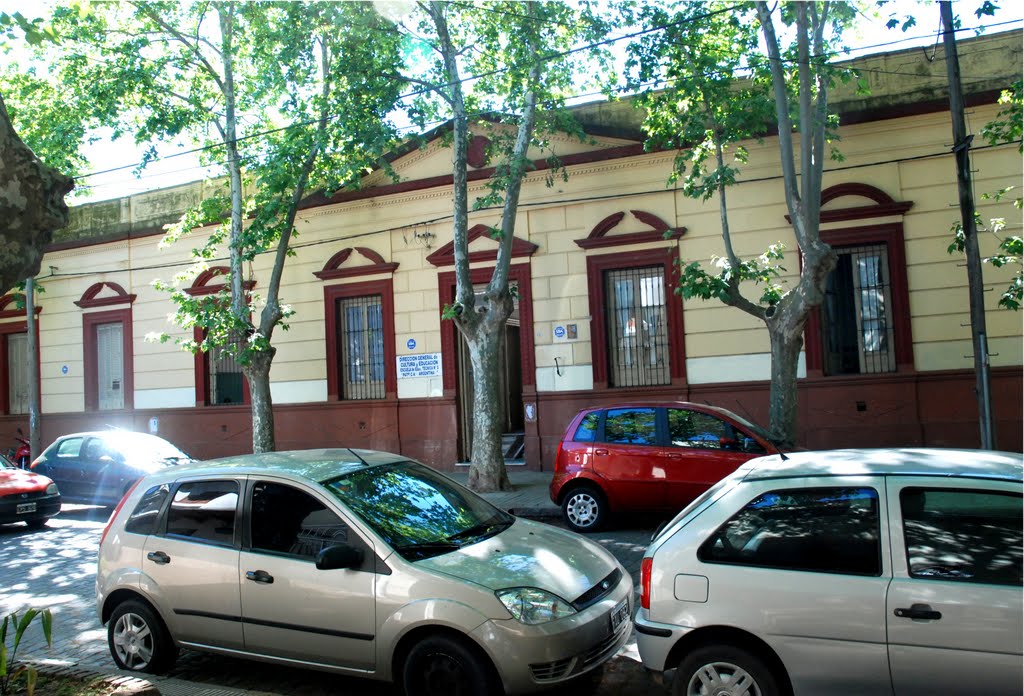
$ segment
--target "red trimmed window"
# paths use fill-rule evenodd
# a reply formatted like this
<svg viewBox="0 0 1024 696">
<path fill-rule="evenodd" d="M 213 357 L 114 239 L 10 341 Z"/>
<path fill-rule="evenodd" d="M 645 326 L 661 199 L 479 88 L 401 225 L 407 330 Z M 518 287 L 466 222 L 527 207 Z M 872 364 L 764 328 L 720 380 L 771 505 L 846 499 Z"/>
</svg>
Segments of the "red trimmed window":
<svg viewBox="0 0 1024 696">
<path fill-rule="evenodd" d="M 378 253 L 365 247 L 345 248 L 329 259 L 322 270 L 313 274 L 323 281 L 344 279 L 348 282 L 324 287 L 324 296 L 328 397 L 333 400 L 369 400 L 395 398 L 397 394 L 393 280 L 389 277 L 385 280 L 355 281 L 350 280 L 370 275 L 392 275 L 398 263 L 386 263 Z"/>
<path fill-rule="evenodd" d="M 248 404 L 250 400 L 248 385 L 236 357 L 237 351 L 231 350 L 229 346 L 214 346 L 208 351 L 195 352 L 194 361 L 197 406 L 231 405 Z M 192 296 L 203 296 L 216 294 L 225 288 L 225 282 L 213 282 L 229 273 L 228 267 L 219 266 L 211 268 L 199 275 L 185 292 Z M 200 343 L 206 338 L 206 331 L 197 326 L 194 330 L 193 340 Z M 243 283 L 243 287 L 247 292 L 253 289 L 255 282 L 250 280 Z"/>
<path fill-rule="evenodd" d="M 843 197 L 867 198 L 872 204 L 822 210 L 821 223 L 855 220 L 866 220 L 862 226 L 837 229 L 822 229 L 821 238 L 833 247 L 838 257 L 837 265 L 828 278 L 824 302 L 809 316 L 805 336 L 808 375 L 835 376 L 890 373 L 913 368 L 908 292 L 902 222 L 871 223 L 870 218 L 902 216 L 913 204 L 909 202 L 897 202 L 875 187 L 863 184 L 843 184 L 828 188 L 822 195 L 823 207 L 830 201 Z"/>
<path fill-rule="evenodd" d="M 111 282 L 101 282 L 91 285 L 75 304 L 85 310 L 123 305 L 127 307 L 102 311 L 91 311 L 83 314 L 83 359 L 85 407 L 86 411 L 132 409 L 134 393 L 132 312 L 130 307 L 137 295 L 127 293 L 119 284 Z"/>
<path fill-rule="evenodd" d="M 675 241 L 685 233 L 685 228 L 671 228 L 657 216 L 641 211 L 631 211 L 634 218 L 651 229 L 633 233 L 607 234 L 625 218 L 625 213 L 617 213 L 601 221 L 587 238 L 575 241 L 583 249 L 607 249 L 632 244 L 671 240 L 673 246 L 642 251 L 587 256 L 588 290 L 592 314 L 591 331 L 594 383 L 595 388 L 643 388 L 682 383 L 685 377 L 682 304 L 675 294 L 678 251 Z"/>
<path fill-rule="evenodd" d="M 34 366 L 38 373 L 39 364 L 38 354 L 30 361 L 28 353 L 27 321 L 22 320 L 25 316 L 25 310 L 17 307 L 19 301 L 24 302 L 24 295 L 6 295 L 0 299 L 0 319 L 16 319 L 0 324 L 0 414 L 27 414 L 29 409 L 28 390 L 29 370 Z M 36 306 L 36 315 L 41 309 Z"/>
</svg>

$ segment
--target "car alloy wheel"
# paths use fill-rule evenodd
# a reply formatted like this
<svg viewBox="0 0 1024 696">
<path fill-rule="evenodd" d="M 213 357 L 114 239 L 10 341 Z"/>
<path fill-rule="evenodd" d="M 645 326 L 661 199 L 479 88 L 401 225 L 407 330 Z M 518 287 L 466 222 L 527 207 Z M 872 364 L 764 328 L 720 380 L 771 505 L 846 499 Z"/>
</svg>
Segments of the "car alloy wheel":
<svg viewBox="0 0 1024 696">
<path fill-rule="evenodd" d="M 673 696 L 778 696 L 779 692 L 774 675 L 758 657 L 741 649 L 730 646 L 721 645 L 702 648 L 689 653 L 678 666 Z"/>
<path fill-rule="evenodd" d="M 568 526 L 575 531 L 593 531 L 599 528 L 603 522 L 605 514 L 605 502 L 600 493 L 590 486 L 583 486 L 575 489 L 568 494 L 563 503 L 563 513 Z"/>
<path fill-rule="evenodd" d="M 153 673 L 159 673 L 169 668 L 174 662 L 177 656 L 177 650 L 163 623 L 151 609 L 139 601 L 129 600 L 119 605 L 112 614 L 108 628 L 108 643 L 112 656 L 119 667 L 126 670 Z"/>
<path fill-rule="evenodd" d="M 409 696 L 472 696 L 495 693 L 495 682 L 483 658 L 461 640 L 445 635 L 436 635 L 422 641 L 412 648 L 405 664 L 403 678 L 405 693 Z"/>
</svg>

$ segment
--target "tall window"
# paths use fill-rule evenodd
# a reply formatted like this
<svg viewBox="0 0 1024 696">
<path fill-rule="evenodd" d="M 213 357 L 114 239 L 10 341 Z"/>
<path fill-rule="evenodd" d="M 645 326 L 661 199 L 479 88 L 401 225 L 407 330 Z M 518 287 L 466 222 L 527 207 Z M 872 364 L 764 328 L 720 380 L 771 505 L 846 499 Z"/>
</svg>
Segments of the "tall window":
<svg viewBox="0 0 1024 696">
<path fill-rule="evenodd" d="M 859 374 L 893 372 L 896 368 L 894 326 L 892 318 L 892 304 L 886 243 L 837 248 L 838 264 L 828 279 L 822 314 L 824 346 L 824 370 L 826 374 Z"/>
<path fill-rule="evenodd" d="M 83 367 L 85 407 L 87 411 L 132 409 L 134 401 L 133 348 L 132 311 L 130 306 L 137 296 L 128 293 L 119 284 L 107 281 L 92 284 L 75 304 L 86 311 L 82 314 L 83 338 Z M 121 309 L 105 309 L 116 305 L 126 305 Z M 102 307 L 105 311 L 91 311 Z"/>
<path fill-rule="evenodd" d="M 670 377 L 666 303 L 663 268 L 659 266 L 606 271 L 605 277 L 607 306 L 609 378 L 611 386 L 645 386 L 670 384 Z"/>
<path fill-rule="evenodd" d="M 30 367 L 27 349 L 27 333 L 11 333 L 6 335 L 8 394 L 8 403 L 7 414 L 24 414 L 28 412 L 28 372 Z"/>
<path fill-rule="evenodd" d="M 209 404 L 241 404 L 245 402 L 244 379 L 241 366 L 237 361 L 236 352 L 227 346 L 213 346 L 206 356 L 206 367 L 209 389 Z M 234 347 L 242 342 L 238 341 Z"/>
<path fill-rule="evenodd" d="M 125 404 L 124 397 L 123 328 L 120 322 L 100 324 L 96 325 L 98 409 L 103 410 L 116 410 L 123 409 Z"/>
<path fill-rule="evenodd" d="M 384 329 L 381 295 L 338 298 L 337 303 L 337 318 L 338 374 L 340 378 L 340 396 L 344 399 L 380 399 L 385 397 Z"/>
</svg>

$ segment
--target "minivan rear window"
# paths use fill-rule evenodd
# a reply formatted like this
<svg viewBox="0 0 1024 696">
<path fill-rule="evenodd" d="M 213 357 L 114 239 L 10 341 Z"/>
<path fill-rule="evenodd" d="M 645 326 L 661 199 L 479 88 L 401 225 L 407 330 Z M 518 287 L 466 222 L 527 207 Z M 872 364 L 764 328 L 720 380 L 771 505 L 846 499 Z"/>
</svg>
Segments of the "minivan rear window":
<svg viewBox="0 0 1024 696">
<path fill-rule="evenodd" d="M 572 439 L 577 442 L 592 442 L 596 440 L 600 417 L 600 412 L 590 412 L 581 421 Z"/>
</svg>

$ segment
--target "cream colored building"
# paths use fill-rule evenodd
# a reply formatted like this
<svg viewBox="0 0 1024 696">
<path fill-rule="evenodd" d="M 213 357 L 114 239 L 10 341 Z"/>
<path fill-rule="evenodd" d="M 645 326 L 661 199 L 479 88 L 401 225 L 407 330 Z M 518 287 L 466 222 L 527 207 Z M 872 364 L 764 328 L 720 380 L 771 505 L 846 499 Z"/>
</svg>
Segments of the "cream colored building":
<svg viewBox="0 0 1024 696">
<path fill-rule="evenodd" d="M 629 104 L 596 104 L 577 109 L 593 141 L 554 140 L 569 176 L 548 187 L 542 158 L 523 186 L 512 273 L 521 298 L 506 340 L 506 430 L 524 445 L 521 457 L 529 468 L 550 468 L 556 443 L 573 412 L 584 405 L 641 399 L 681 399 L 717 404 L 757 421 L 767 422 L 768 336 L 760 322 L 717 302 L 683 301 L 674 294 L 677 260 L 707 262 L 722 251 L 718 204 L 691 200 L 667 184 L 675 152 L 644 153 Z M 966 274 L 962 257 L 946 253 L 959 212 L 942 50 L 931 63 L 916 49 L 858 60 L 872 84 L 872 98 L 835 92 L 844 162 L 827 162 L 821 235 L 841 253 L 831 307 L 820 310 L 808 326 L 800 371 L 800 442 L 809 447 L 897 445 L 978 446 L 978 433 Z M 362 189 L 311 203 L 302 210 L 280 294 L 296 313 L 272 339 L 278 350 L 271 374 L 279 449 L 348 444 L 401 451 L 445 469 L 466 458 L 465 370 L 453 327 L 440 316 L 453 291 L 451 157 L 439 138 L 394 160 L 400 183 L 370 174 Z M 158 433 L 199 457 L 249 451 L 252 437 L 245 389 L 230 359 L 184 353 L 173 343 L 146 340 L 151 333 L 193 338 L 167 320 L 173 304 L 153 283 L 179 274 L 207 230 L 161 249 L 162 228 L 201 198 L 204 184 L 198 183 L 74 208 L 72 227 L 59 234 L 43 260 L 38 335 L 44 438 L 108 425 Z M 732 235 L 739 255 L 754 256 L 779 240 L 787 245 L 787 268 L 798 268 L 796 245 L 786 217 L 776 141 L 748 144 L 752 157 L 729 194 Z M 985 266 L 986 304 L 998 446 L 1022 449 L 1022 331 L 1020 315 L 995 306 L 1014 270 Z M 1021 33 L 1013 32 L 963 41 L 960 51 L 972 133 L 996 116 L 998 91 L 1021 76 Z M 24 426 L 24 317 L 7 297 L 0 308 L 3 420 L 11 432 Z M 1022 159 L 1016 144 L 990 148 L 977 136 L 971 154 L 976 194 L 1021 184 Z M 483 232 L 500 217 L 497 210 L 471 214 L 474 275 L 485 283 L 497 245 Z M 981 218 L 1006 217 L 1010 233 L 1020 234 L 1020 213 L 1010 203 L 978 200 Z M 273 256 L 265 253 L 247 268 L 256 298 L 267 281 Z M 182 286 L 192 293 L 210 292 L 221 282 L 215 268 L 227 259 Z M 470 197 L 483 194 L 488 163 L 473 160 Z M 996 249 L 994 235 L 982 234 L 983 255 Z"/>
</svg>

